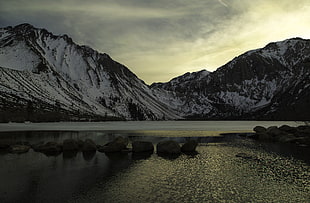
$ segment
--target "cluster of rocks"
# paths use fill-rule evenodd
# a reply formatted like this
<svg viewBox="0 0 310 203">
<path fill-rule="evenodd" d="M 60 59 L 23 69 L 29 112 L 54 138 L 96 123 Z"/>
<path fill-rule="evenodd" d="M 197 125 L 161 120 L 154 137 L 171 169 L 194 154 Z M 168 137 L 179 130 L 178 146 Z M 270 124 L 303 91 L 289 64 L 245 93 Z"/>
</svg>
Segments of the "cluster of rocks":
<svg viewBox="0 0 310 203">
<path fill-rule="evenodd" d="M 113 141 L 108 143 L 104 145 L 96 145 L 94 141 L 90 139 L 86 139 L 85 141 L 80 140 L 68 139 L 64 140 L 63 143 L 50 142 L 44 143 L 39 143 L 31 145 L 27 142 L 23 142 L 11 144 L 5 143 L 0 143 L 0 151 L 4 151 L 14 153 L 24 153 L 28 152 L 31 148 L 37 152 L 41 152 L 47 155 L 57 155 L 63 152 L 75 152 L 79 151 L 86 152 L 93 152 L 97 151 L 105 153 L 123 152 L 144 153 L 154 153 L 154 147 L 152 142 L 140 141 L 136 141 L 132 142 L 132 148 L 130 149 L 127 147 L 129 143 L 128 138 L 120 137 L 116 137 Z M 182 153 L 192 153 L 196 152 L 196 148 L 198 144 L 198 142 L 194 140 L 191 140 L 185 143 L 181 146 L 177 142 L 170 140 L 160 142 L 156 145 L 156 149 L 158 154 L 169 155 L 178 155 Z"/>
<path fill-rule="evenodd" d="M 261 141 L 277 142 L 288 143 L 293 143 L 297 144 L 301 146 L 310 146 L 310 126 L 304 125 L 296 127 L 292 127 L 287 125 L 282 125 L 281 127 L 273 126 L 267 128 L 260 126 L 256 126 L 253 130 L 255 131 L 255 135 L 252 137 L 254 138 Z"/>
</svg>

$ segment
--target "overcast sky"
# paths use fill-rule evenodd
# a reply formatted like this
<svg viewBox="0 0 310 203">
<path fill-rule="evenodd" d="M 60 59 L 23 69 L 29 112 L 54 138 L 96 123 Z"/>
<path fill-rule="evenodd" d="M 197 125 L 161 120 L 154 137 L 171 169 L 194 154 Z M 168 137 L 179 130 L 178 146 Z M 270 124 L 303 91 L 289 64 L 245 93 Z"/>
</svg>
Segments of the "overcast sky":
<svg viewBox="0 0 310 203">
<path fill-rule="evenodd" d="M 148 83 L 163 81 L 167 81 L 186 72 L 190 72 L 205 69 L 212 71 L 246 51 L 262 47 L 273 41 L 279 41 L 293 37 L 310 38 L 310 0 L 304 0 L 178 0 L 50 0 L 0 0 L 0 26 L 3 27 L 28 22 L 36 27 L 45 28 L 55 34 L 68 34 L 76 43 L 87 45 L 101 52 L 108 53 L 112 58 L 128 67 L 142 79 Z"/>
</svg>

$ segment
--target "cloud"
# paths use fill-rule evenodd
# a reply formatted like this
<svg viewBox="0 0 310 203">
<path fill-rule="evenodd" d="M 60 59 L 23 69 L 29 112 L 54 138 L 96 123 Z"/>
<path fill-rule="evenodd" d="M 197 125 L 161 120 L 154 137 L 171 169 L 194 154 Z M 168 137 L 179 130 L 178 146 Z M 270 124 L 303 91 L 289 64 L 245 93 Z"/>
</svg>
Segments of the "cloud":
<svg viewBox="0 0 310 203">
<path fill-rule="evenodd" d="M 198 0 L 185 1 L 181 0 L 168 1 L 164 0 L 151 1 L 141 0 L 93 0 L 89 1 L 77 0 L 55 0 L 51 1 L 31 0 L 12 0 L 8 1 L 1 1 L 0 6 L 1 17 L 0 22 L 0 27 L 28 22 L 38 27 L 43 27 L 57 34 L 69 34 L 77 43 L 88 45 L 98 50 L 109 54 L 116 60 L 126 65 L 140 77 L 149 83 L 157 81 L 165 81 L 188 71 L 197 71 L 203 69 L 214 70 L 221 65 L 247 50 L 261 47 L 270 42 L 298 36 L 310 39 L 310 34 L 307 28 L 310 23 L 310 2 L 306 0 L 297 0 L 293 3 L 289 0 L 259 0 L 255 1 L 241 0 L 214 0 L 210 1 Z"/>
</svg>

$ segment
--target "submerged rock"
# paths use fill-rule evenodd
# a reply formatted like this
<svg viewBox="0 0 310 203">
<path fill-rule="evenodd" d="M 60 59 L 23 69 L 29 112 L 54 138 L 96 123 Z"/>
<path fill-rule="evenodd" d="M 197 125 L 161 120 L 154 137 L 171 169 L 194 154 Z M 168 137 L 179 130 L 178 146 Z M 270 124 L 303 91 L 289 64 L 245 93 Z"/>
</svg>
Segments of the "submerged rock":
<svg viewBox="0 0 310 203">
<path fill-rule="evenodd" d="M 157 153 L 170 154 L 179 154 L 181 153 L 181 149 L 180 145 L 176 142 L 171 140 L 167 141 L 163 141 L 158 143 L 156 147 L 157 151 Z"/>
<path fill-rule="evenodd" d="M 197 148 L 198 142 L 195 140 L 191 140 L 187 142 L 182 145 L 181 150 L 183 152 L 195 152 L 196 150 L 196 146 Z"/>
<path fill-rule="evenodd" d="M 154 151 L 154 147 L 152 143 L 151 142 L 141 141 L 136 141 L 132 143 L 132 151 L 136 153 L 145 152 L 152 152 Z"/>
</svg>

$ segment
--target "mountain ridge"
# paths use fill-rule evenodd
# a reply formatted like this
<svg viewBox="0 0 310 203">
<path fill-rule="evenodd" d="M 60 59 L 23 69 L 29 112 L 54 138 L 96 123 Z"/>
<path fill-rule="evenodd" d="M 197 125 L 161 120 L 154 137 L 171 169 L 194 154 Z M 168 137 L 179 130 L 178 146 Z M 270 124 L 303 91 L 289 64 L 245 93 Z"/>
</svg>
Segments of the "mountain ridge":
<svg viewBox="0 0 310 203">
<path fill-rule="evenodd" d="M 63 111 L 71 111 L 80 112 L 75 116 L 82 117 L 89 114 L 90 115 L 85 117 L 116 117 L 127 120 L 158 120 L 164 117 L 168 119 L 178 119 L 178 115 L 163 104 L 155 100 L 154 96 L 145 83 L 141 80 L 125 66 L 113 60 L 109 55 L 100 53 L 86 46 L 80 46 L 76 44 L 67 35 L 56 36 L 44 29 L 37 29 L 27 23 L 14 27 L 1 28 L 1 49 L 0 60 L 2 68 L 1 84 L 11 88 L 11 90 L 17 92 L 24 91 L 28 99 L 32 96 L 36 98 L 45 96 L 45 102 L 55 106 L 57 100 Z M 34 92 L 35 86 L 27 89 L 28 84 L 34 84 L 45 91 Z M 9 72 L 14 70 L 19 72 L 19 78 L 14 78 Z M 12 81 L 24 82 L 24 84 L 12 86 Z M 46 80 L 40 80 L 40 76 Z M 47 95 L 42 93 L 47 91 Z"/>
<path fill-rule="evenodd" d="M 108 54 L 99 52 L 87 46 L 77 44 L 67 35 L 54 35 L 45 29 L 39 29 L 29 24 L 22 24 L 14 27 L 0 28 L 0 111 L 2 115 L 0 121 L 5 122 L 15 120 L 47 121 L 60 120 L 106 120 L 110 119 L 135 120 L 213 119 L 284 120 L 309 120 L 309 84 L 310 40 L 295 38 L 269 43 L 265 47 L 249 51 L 236 57 L 213 72 L 203 70 L 178 76 L 165 83 L 155 83 L 148 85 L 122 64 L 113 60 Z"/>
<path fill-rule="evenodd" d="M 193 98 L 182 106 L 197 106 L 198 111 L 191 109 L 185 109 L 190 118 L 207 119 L 293 119 L 309 119 L 309 112 L 306 107 L 310 106 L 308 89 L 309 79 L 309 65 L 307 65 L 310 58 L 310 40 L 298 38 L 293 38 L 282 41 L 270 43 L 262 48 L 249 51 L 244 53 L 212 72 L 198 80 L 193 80 L 186 83 L 172 84 L 176 78 L 172 80 L 166 83 L 156 83 L 152 84 L 152 88 L 162 89 L 169 91 L 177 91 L 180 95 L 188 94 L 184 96 Z M 303 109 L 297 108 L 300 115 L 293 115 L 291 111 L 289 116 L 278 116 L 274 113 L 259 110 L 269 105 L 275 107 L 275 97 L 280 91 L 284 92 L 297 86 L 298 81 L 300 82 L 304 81 L 304 85 L 299 85 L 299 93 L 295 93 L 295 97 L 305 91 L 304 96 L 305 100 L 302 105 Z M 205 115 L 198 109 L 204 105 Z M 183 81 L 188 81 L 185 75 L 177 77 L 178 78 L 183 78 Z M 292 100 L 291 105 L 296 106 L 293 101 Z M 191 74 L 199 74 L 199 71 Z M 181 97 L 180 100 L 185 100 Z M 286 106 L 291 106 L 287 103 Z"/>
</svg>

